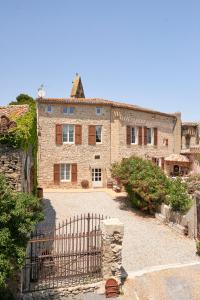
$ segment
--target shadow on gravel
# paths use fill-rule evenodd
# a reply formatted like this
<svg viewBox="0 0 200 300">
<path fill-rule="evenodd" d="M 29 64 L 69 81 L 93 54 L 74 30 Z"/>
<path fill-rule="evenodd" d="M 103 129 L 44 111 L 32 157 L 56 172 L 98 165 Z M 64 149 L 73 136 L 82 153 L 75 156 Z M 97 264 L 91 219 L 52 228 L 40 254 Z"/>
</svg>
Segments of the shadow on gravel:
<svg viewBox="0 0 200 300">
<path fill-rule="evenodd" d="M 117 202 L 118 202 L 119 206 L 119 208 L 120 210 L 129 211 L 140 217 L 145 218 L 155 218 L 154 215 L 147 214 L 133 207 L 131 202 L 129 198 L 124 196 L 116 196 L 113 200 Z"/>
<path fill-rule="evenodd" d="M 48 229 L 48 231 L 53 231 L 55 229 L 56 223 L 56 212 L 51 203 L 49 199 L 44 199 L 42 200 L 44 216 L 44 220 L 38 223 L 37 228 L 37 230 L 43 230 Z"/>
</svg>

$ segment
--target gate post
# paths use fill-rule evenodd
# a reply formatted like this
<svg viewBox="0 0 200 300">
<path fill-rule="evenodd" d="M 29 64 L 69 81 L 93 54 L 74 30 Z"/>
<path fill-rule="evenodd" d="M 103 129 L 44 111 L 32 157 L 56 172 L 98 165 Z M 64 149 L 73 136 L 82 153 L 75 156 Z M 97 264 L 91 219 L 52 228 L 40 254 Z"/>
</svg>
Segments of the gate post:
<svg viewBox="0 0 200 300">
<path fill-rule="evenodd" d="M 119 282 L 121 278 L 122 256 L 122 244 L 124 232 L 124 225 L 116 218 L 109 218 L 111 219 L 106 219 L 101 221 L 102 237 L 102 244 L 103 242 L 102 251 L 102 270 L 103 280 L 106 280 L 110 278 L 114 278 Z"/>
</svg>

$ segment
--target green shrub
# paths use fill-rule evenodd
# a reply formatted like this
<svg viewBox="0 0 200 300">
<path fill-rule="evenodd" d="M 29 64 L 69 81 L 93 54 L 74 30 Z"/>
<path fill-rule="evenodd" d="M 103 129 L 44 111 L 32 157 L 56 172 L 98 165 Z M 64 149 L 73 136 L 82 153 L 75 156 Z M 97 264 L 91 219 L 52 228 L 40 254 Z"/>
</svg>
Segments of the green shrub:
<svg viewBox="0 0 200 300">
<path fill-rule="evenodd" d="M 0 174 L 0 288 L 5 288 L 8 279 L 17 269 L 22 267 L 24 261 L 28 239 L 30 234 L 37 222 L 43 219 L 42 207 L 38 199 L 31 194 L 21 193 L 15 193 L 9 188 L 4 176 Z"/>
<path fill-rule="evenodd" d="M 181 182 L 181 180 L 182 179 L 178 178 L 173 181 L 171 181 L 169 192 L 169 200 L 172 210 L 177 211 L 183 213 L 187 211 L 188 211 L 192 204 L 192 201 L 190 197 L 187 193 L 187 186 L 185 183 Z"/>
<path fill-rule="evenodd" d="M 156 211 L 158 207 L 165 199 L 165 198 L 169 184 L 169 181 L 161 169 L 150 161 L 134 156 L 127 159 L 123 159 L 121 163 L 116 163 L 112 166 L 111 173 L 114 178 L 118 177 L 121 181 L 130 197 L 133 205 L 145 211 L 152 213 Z"/>
<path fill-rule="evenodd" d="M 149 213 L 153 213 L 158 210 L 158 208 L 161 204 L 163 202 L 167 204 L 171 204 L 172 208 L 177 211 L 184 212 L 190 207 L 191 201 L 188 195 L 185 186 L 179 181 L 174 181 L 168 178 L 160 168 L 149 160 L 146 160 L 136 156 L 132 156 L 132 157 L 122 160 L 121 163 L 116 163 L 112 165 L 111 172 L 113 178 L 120 180 L 128 194 L 130 198 L 133 205 L 138 208 Z"/>
</svg>

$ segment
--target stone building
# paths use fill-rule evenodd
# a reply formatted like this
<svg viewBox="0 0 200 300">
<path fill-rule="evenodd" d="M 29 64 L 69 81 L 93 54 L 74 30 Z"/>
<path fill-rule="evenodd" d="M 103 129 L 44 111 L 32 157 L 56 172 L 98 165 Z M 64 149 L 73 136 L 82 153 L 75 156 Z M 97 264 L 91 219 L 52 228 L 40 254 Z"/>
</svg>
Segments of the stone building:
<svg viewBox="0 0 200 300">
<path fill-rule="evenodd" d="M 7 178 L 10 185 L 14 190 L 18 191 L 31 192 L 32 190 L 32 179 L 33 175 L 31 170 L 32 164 L 32 159 L 31 148 L 27 151 L 20 149 L 16 149 L 5 143 L 1 143 L 0 146 L 0 173 L 4 174 Z M 17 123 L 12 120 L 16 120 L 20 117 L 27 113 L 29 108 L 28 105 L 10 105 L 6 106 L 0 106 L 0 136 L 6 136 L 10 134 L 11 129 L 15 129 Z"/>
<path fill-rule="evenodd" d="M 77 75 L 73 83 L 70 98 L 37 98 L 37 105 L 39 147 L 38 156 L 38 179 L 40 186 L 45 188 L 56 187 L 66 188 L 75 187 L 81 187 L 81 182 L 85 179 L 89 181 L 90 187 L 106 187 L 110 177 L 110 168 L 111 164 L 131 155 L 139 155 L 145 158 L 151 159 L 162 168 L 164 168 L 164 158 L 173 153 L 179 154 L 181 149 L 181 113 L 172 114 L 164 113 L 144 108 L 134 105 L 117 102 L 96 98 L 85 98 L 84 91 L 80 76 Z"/>
<path fill-rule="evenodd" d="M 182 125 L 181 135 L 182 139 L 182 145 L 181 154 L 185 156 L 188 159 L 189 163 L 188 172 L 195 174 L 200 173 L 200 166 L 199 162 L 200 156 L 199 158 L 200 152 L 200 123 L 196 122 L 183 122 Z"/>
</svg>

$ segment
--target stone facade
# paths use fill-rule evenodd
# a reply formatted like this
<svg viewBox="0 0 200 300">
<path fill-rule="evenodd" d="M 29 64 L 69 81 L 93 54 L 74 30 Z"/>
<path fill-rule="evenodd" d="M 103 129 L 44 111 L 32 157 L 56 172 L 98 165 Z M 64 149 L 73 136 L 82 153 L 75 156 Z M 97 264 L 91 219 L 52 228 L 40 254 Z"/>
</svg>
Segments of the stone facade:
<svg viewBox="0 0 200 300">
<path fill-rule="evenodd" d="M 62 188 L 81 187 L 81 181 L 87 179 L 91 188 L 93 186 L 92 177 L 92 169 L 101 168 L 101 176 L 102 186 L 105 188 L 110 177 L 110 168 L 111 164 L 131 155 L 139 155 L 145 158 L 151 159 L 152 157 L 156 158 L 161 166 L 161 159 L 172 153 L 180 153 L 181 141 L 181 121 L 180 114 L 171 115 L 150 111 L 144 111 L 132 108 L 118 107 L 111 105 L 96 104 L 88 102 L 87 99 L 83 100 L 70 99 L 70 103 L 66 100 L 61 102 L 49 99 L 48 100 L 38 99 L 38 130 L 39 140 L 38 163 L 38 177 L 39 185 L 44 188 L 57 188 L 58 186 Z M 133 144 L 127 145 L 126 138 L 127 140 L 126 131 L 127 126 L 135 126 L 157 128 L 158 132 L 157 145 L 143 145 Z M 65 124 L 82 125 L 82 142 L 80 145 L 70 144 L 56 145 L 55 128 L 56 124 Z M 60 182 L 60 185 L 54 183 L 54 164 L 61 164 L 64 163 L 70 164 L 77 163 L 77 183 L 67 182 Z M 94 145 L 88 145 L 88 125 L 102 125 L 102 143 Z M 62 111 L 63 106 L 73 106 L 75 110 L 73 115 L 64 115 Z M 96 115 L 96 107 L 101 107 L 102 111 L 101 115 Z M 51 105 L 52 109 L 51 113 L 46 112 L 46 106 Z"/>
<path fill-rule="evenodd" d="M 191 122 L 185 122 L 183 123 L 182 124 L 181 136 L 182 138 L 182 150 L 190 149 L 191 147 L 195 147 L 199 146 L 200 134 L 200 125 L 199 123 Z"/>
</svg>

